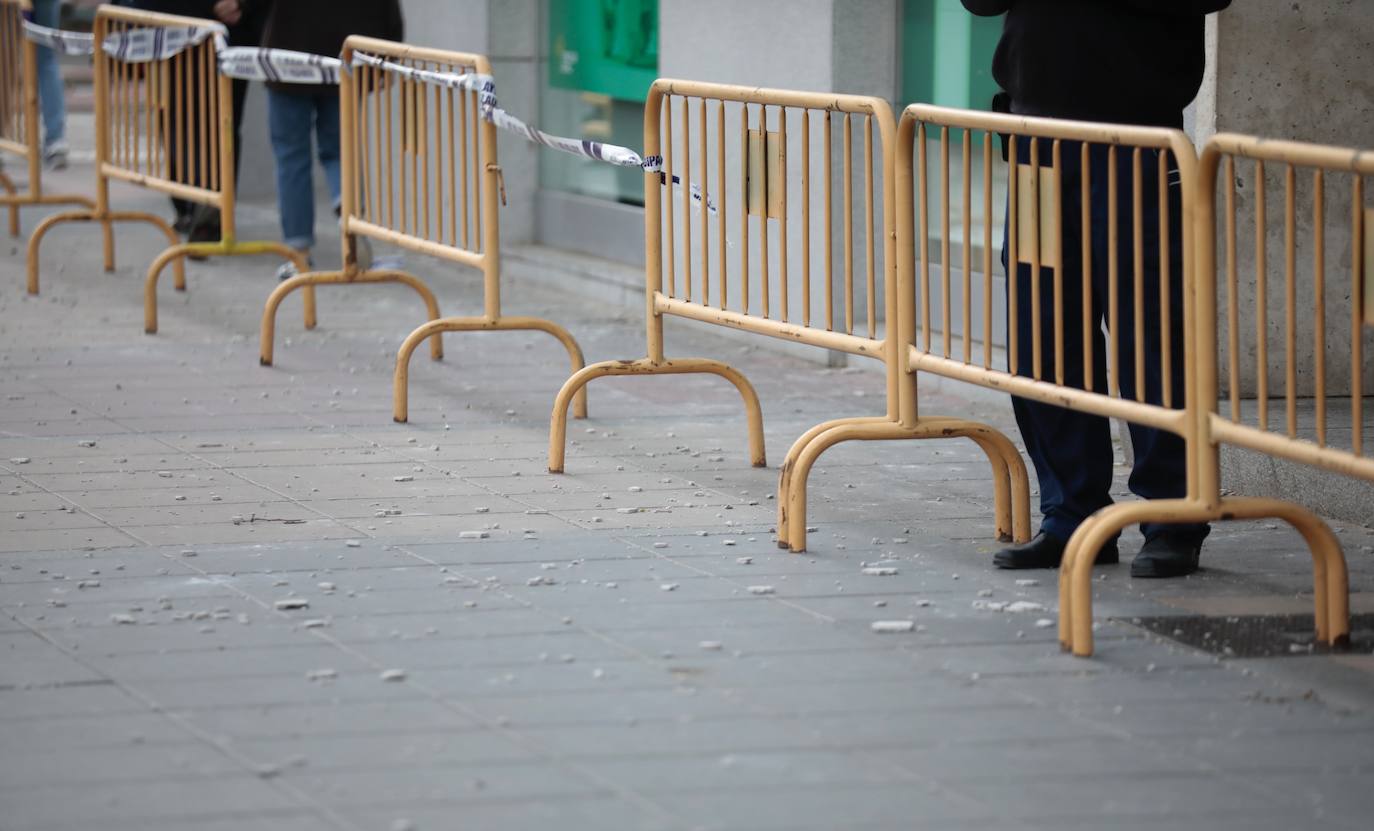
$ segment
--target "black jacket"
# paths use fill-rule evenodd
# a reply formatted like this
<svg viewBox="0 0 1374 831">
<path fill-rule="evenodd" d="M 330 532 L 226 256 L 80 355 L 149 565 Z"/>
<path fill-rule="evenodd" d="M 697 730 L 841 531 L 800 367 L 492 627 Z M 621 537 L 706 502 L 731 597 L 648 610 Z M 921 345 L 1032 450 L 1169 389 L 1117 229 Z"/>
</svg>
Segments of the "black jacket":
<svg viewBox="0 0 1374 831">
<path fill-rule="evenodd" d="M 213 20 L 217 20 L 213 10 L 216 0 L 117 0 L 116 5 L 154 12 Z M 237 25 L 229 27 L 229 44 L 237 46 L 256 46 L 260 40 L 265 9 L 265 0 L 240 0 L 242 16 Z"/>
<path fill-rule="evenodd" d="M 1182 111 L 1197 95 L 1204 69 L 1204 15 L 1229 7 L 1231 0 L 961 0 L 970 13 L 987 16 L 1006 13 L 1003 34 L 994 56 L 993 77 L 1009 96 L 1011 111 L 1018 114 L 1175 127 L 1182 127 Z"/>
<path fill-rule="evenodd" d="M 270 48 L 291 50 L 335 57 L 339 55 L 347 37 L 354 34 L 398 41 L 404 37 L 404 23 L 399 0 L 256 0 L 261 4 L 269 6 L 261 45 Z M 285 92 L 308 94 L 319 93 L 318 86 L 294 84 L 269 84 L 273 89 Z"/>
</svg>

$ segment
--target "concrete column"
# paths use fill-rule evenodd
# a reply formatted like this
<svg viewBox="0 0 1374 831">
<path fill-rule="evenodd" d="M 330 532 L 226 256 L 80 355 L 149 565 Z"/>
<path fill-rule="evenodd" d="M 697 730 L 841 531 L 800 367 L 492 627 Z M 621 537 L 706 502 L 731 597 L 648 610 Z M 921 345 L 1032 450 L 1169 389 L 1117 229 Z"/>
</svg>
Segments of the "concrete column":
<svg viewBox="0 0 1374 831">
<path fill-rule="evenodd" d="M 1368 0 L 1331 0 L 1295 3 L 1290 0 L 1245 0 L 1208 20 L 1209 72 L 1195 109 L 1192 134 L 1200 142 L 1216 132 L 1233 132 L 1359 148 L 1374 148 L 1374 89 L 1367 72 L 1374 41 Z M 1368 523 L 1374 486 L 1228 446 L 1222 454 L 1224 485 L 1240 493 L 1296 499 L 1324 514 Z M 1330 397 L 1350 394 L 1350 323 L 1352 238 L 1350 177 L 1329 176 L 1325 186 L 1326 318 L 1326 383 Z M 1271 429 L 1283 425 L 1285 308 L 1284 170 L 1277 164 L 1268 167 L 1265 183 L 1269 220 L 1265 243 L 1268 252 L 1267 331 Z M 1298 397 L 1314 393 L 1312 173 L 1300 170 L 1297 177 L 1296 260 Z M 1257 389 L 1255 315 L 1255 254 L 1252 227 L 1243 227 L 1238 257 L 1241 377 L 1238 385 L 1243 398 L 1254 398 Z M 1237 163 L 1237 196 L 1242 217 L 1253 217 L 1257 181 L 1253 163 Z M 1332 444 L 1349 447 L 1350 409 L 1337 398 L 1329 406 Z M 1374 391 L 1374 328 L 1364 326 L 1364 392 Z M 1300 435 L 1314 436 L 1311 400 L 1298 400 Z M 1227 359 L 1223 350 L 1221 369 L 1225 384 Z M 1366 443 L 1374 429 L 1365 427 Z"/>
<path fill-rule="evenodd" d="M 1374 148 L 1374 87 L 1367 78 L 1374 37 L 1367 0 L 1331 0 L 1319 3 L 1294 3 L 1289 0 L 1246 0 L 1208 20 L 1209 72 L 1197 102 L 1193 135 L 1200 143 L 1216 132 L 1232 132 L 1361 148 Z M 1349 320 L 1349 265 L 1352 256 L 1349 181 L 1332 178 L 1326 186 L 1327 321 L 1342 322 Z M 1270 219 L 1266 242 L 1269 255 L 1268 319 L 1272 366 L 1275 345 L 1281 350 L 1284 336 L 1283 275 L 1284 232 L 1282 219 L 1284 184 L 1281 171 L 1272 165 L 1265 180 Z M 1242 244 L 1238 261 L 1241 275 L 1241 319 L 1252 323 L 1241 328 L 1242 395 L 1253 396 L 1256 390 L 1254 316 L 1254 247 Z M 1313 276 L 1310 246 L 1297 257 L 1298 295 L 1301 306 L 1298 361 L 1303 368 L 1312 367 L 1313 339 L 1309 332 Z M 1331 395 L 1349 394 L 1349 326 L 1339 338 L 1333 333 L 1328 340 L 1328 388 Z M 1297 233 L 1300 247 L 1312 238 L 1310 174 L 1299 175 Z M 1237 165 L 1240 210 L 1252 211 L 1255 188 L 1253 165 Z M 1312 395 L 1313 381 L 1310 371 L 1299 371 L 1299 395 Z M 1374 347 L 1374 332 L 1366 329 L 1365 355 Z M 1271 390 L 1283 379 L 1270 374 Z"/>
</svg>

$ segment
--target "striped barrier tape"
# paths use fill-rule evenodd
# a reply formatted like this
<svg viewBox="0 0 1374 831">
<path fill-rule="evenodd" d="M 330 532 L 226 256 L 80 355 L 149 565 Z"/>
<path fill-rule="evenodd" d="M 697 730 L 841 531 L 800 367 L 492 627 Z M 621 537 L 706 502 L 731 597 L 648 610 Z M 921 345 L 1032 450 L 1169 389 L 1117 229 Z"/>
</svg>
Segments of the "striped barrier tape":
<svg viewBox="0 0 1374 831">
<path fill-rule="evenodd" d="M 219 72 L 231 78 L 254 81 L 309 84 L 336 84 L 345 67 L 338 58 L 287 50 L 228 46 L 226 29 L 220 24 L 213 23 L 198 27 L 160 27 L 137 29 L 109 35 L 102 44 L 103 52 L 127 64 L 165 60 L 212 37 L 217 39 Z M 480 113 L 484 119 L 501 129 L 553 150 L 622 167 L 637 167 L 668 180 L 662 169 L 661 155 L 642 156 L 626 146 L 559 136 L 542 131 L 500 108 L 492 76 L 475 73 L 444 73 L 410 67 L 363 53 L 354 53 L 353 65 L 364 65 L 429 84 L 477 93 Z M 72 55 L 88 55 L 94 52 L 94 35 L 45 27 L 25 20 L 26 38 L 36 43 Z M 691 199 L 715 215 L 717 208 L 697 184 L 690 185 Z M 681 187 L 680 177 L 672 176 L 672 185 Z"/>
<path fill-rule="evenodd" d="M 66 55 L 75 56 L 91 55 L 94 51 L 93 34 L 49 28 L 25 19 L 24 24 L 26 38 L 40 46 L 44 46 Z"/>
<path fill-rule="evenodd" d="M 483 118 L 498 128 L 521 136 L 529 141 L 551 149 L 588 159 L 625 167 L 638 167 L 647 172 L 658 172 L 666 184 L 666 176 L 662 170 L 662 157 L 658 155 L 643 156 L 628 147 L 589 140 L 564 137 L 546 133 L 512 115 L 499 106 L 493 78 L 477 73 L 443 73 L 409 67 L 360 52 L 354 52 L 353 64 L 370 66 L 401 76 L 454 89 L 476 92 L 479 96 L 479 109 Z M 692 184 L 689 189 L 692 200 L 713 215 L 718 209 L 697 184 Z M 673 175 L 672 182 L 675 187 L 681 187 L 681 178 Z"/>
</svg>

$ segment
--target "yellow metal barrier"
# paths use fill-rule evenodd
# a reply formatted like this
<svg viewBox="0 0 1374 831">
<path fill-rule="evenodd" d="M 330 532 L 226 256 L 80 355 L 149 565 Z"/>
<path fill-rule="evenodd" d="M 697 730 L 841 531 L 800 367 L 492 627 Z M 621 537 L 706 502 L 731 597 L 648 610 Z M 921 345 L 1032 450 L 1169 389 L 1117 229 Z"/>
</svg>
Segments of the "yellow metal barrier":
<svg viewBox="0 0 1374 831">
<path fill-rule="evenodd" d="M 1197 419 L 1189 407 L 1194 383 L 1192 335 L 1191 202 L 1198 167 L 1191 143 L 1177 130 L 1082 123 L 916 105 L 906 108 L 898 130 L 899 287 L 911 327 L 904 332 L 907 371 L 944 376 L 1048 404 L 1170 432 L 1184 440 L 1186 462 L 1186 498 L 1149 500 L 1103 509 L 1129 517 L 1079 559 L 1087 579 L 1097 550 L 1129 522 L 1189 522 L 1199 501 Z M 1006 370 L 995 356 L 995 345 L 994 230 L 1002 204 L 1007 205 Z M 1090 204 L 1095 192 L 1109 206 L 1106 221 L 1094 223 Z M 1171 273 L 1169 246 L 1182 246 L 1183 273 Z M 1020 286 L 1018 265 L 1029 265 L 1029 286 Z M 1094 273 L 1092 263 L 1102 260 L 1105 247 L 1106 273 Z M 1158 375 L 1147 370 L 1147 352 L 1153 353 Z M 1067 643 L 1068 615 L 1061 615 L 1061 631 Z M 1142 220 L 1147 212 L 1159 217 L 1151 228 Z M 972 332 L 981 323 L 982 337 L 976 342 Z M 997 193 L 996 182 L 1005 182 L 1006 194 Z M 956 250 L 952 228 L 962 233 Z M 1070 573 L 1067 553 L 1061 579 Z M 914 397 L 903 412 L 916 412 Z"/>
<path fill-rule="evenodd" d="M 19 210 L 20 205 L 79 204 L 93 209 L 95 203 L 87 197 L 75 195 L 44 194 L 42 186 L 42 143 L 37 84 L 36 47 L 25 35 L 23 15 L 31 9 L 30 0 L 0 0 L 0 152 L 16 155 L 24 159 L 27 173 L 26 191 L 21 193 L 4 171 L 0 169 L 0 204 L 9 208 L 9 229 L 12 236 L 19 235 Z"/>
<path fill-rule="evenodd" d="M 1360 479 L 1374 481 L 1374 456 L 1366 439 L 1365 397 L 1373 384 L 1366 350 L 1374 336 L 1361 305 L 1369 303 L 1371 229 L 1364 177 L 1374 174 L 1374 152 L 1219 134 L 1204 147 L 1194 202 L 1198 247 L 1196 360 L 1197 499 L 1177 505 L 1178 514 L 1191 521 L 1274 518 L 1288 522 L 1303 536 L 1314 560 L 1314 611 L 1316 639 L 1336 647 L 1349 641 L 1347 566 L 1338 539 L 1321 519 L 1307 509 L 1283 500 L 1222 496 L 1218 456 L 1222 443 Z M 1090 553 L 1133 518 L 1132 506 L 1117 506 L 1094 515 L 1071 540 L 1061 574 L 1061 640 L 1079 656 L 1093 652 Z M 1269 383 L 1279 378 L 1281 406 L 1275 418 Z M 1351 229 L 1349 240 L 1326 240 L 1331 227 Z M 1242 302 L 1241 280 L 1251 279 L 1255 302 Z M 1348 261 L 1328 269 L 1328 250 L 1337 257 L 1348 250 Z M 1271 190 L 1282 190 L 1282 208 L 1271 208 Z M 1247 384 L 1255 389 L 1253 407 L 1241 397 Z M 1271 276 L 1282 273 L 1282 291 L 1269 288 Z M 1252 333 L 1253 353 L 1242 344 L 1243 330 Z M 1269 316 L 1276 294 L 1282 318 Z M 1270 337 L 1280 332 L 1283 346 L 1271 348 Z M 1282 238 L 1276 257 L 1269 252 L 1274 238 Z M 1333 227 L 1327 224 L 1328 206 L 1334 204 Z M 1338 311 L 1345 319 L 1328 320 L 1328 311 Z M 1348 359 L 1348 364 L 1333 370 L 1328 365 Z M 1332 406 L 1335 397 L 1346 399 L 1346 406 Z"/>
<path fill-rule="evenodd" d="M 646 358 L 603 362 L 574 373 L 559 392 L 551 418 L 549 470 L 564 471 L 567 407 L 592 379 L 609 376 L 708 373 L 724 377 L 738 388 L 746 408 L 751 462 L 765 465 L 761 409 L 754 388 L 736 368 L 716 360 L 665 357 L 662 318 L 671 315 L 882 361 L 887 375 L 886 411 L 882 416 L 838 419 L 815 426 L 794 443 L 779 473 L 778 545 L 802 552 L 806 543 L 806 480 L 814 462 L 829 446 L 848 440 L 968 436 L 978 442 L 991 459 L 997 484 L 997 526 L 1000 537 L 1024 539 L 1028 536 L 1028 502 L 1025 469 L 1011 442 L 984 425 L 944 417 L 920 420 L 900 407 L 899 389 L 905 383 L 899 360 L 893 226 L 894 123 L 889 105 L 877 98 L 761 89 L 662 79 L 652 85 L 645 108 L 645 159 L 657 161 L 645 173 L 646 309 Z"/>
<path fill-rule="evenodd" d="M 235 234 L 235 194 L 231 80 L 217 72 L 218 37 L 206 38 L 171 55 L 150 60 L 125 60 L 111 54 L 101 45 L 135 37 L 140 30 L 177 30 L 222 31 L 221 25 L 208 20 L 151 13 L 104 5 L 98 9 L 95 24 L 94 82 L 96 117 L 96 202 L 93 210 L 63 212 L 46 218 L 34 231 L 28 245 L 28 291 L 35 295 L 39 288 L 39 250 L 45 234 L 57 224 L 68 222 L 100 222 L 104 237 L 104 264 L 107 271 L 114 269 L 113 222 L 133 220 L 151 223 L 166 235 L 170 244 L 151 264 L 145 283 L 145 332 L 157 331 L 156 285 L 160 274 L 171 263 L 177 290 L 185 290 L 184 259 L 188 257 L 276 254 L 305 267 L 304 257 L 282 243 L 239 241 Z M 123 181 L 219 210 L 221 218 L 221 239 L 216 242 L 181 243 L 174 229 L 161 217 L 147 212 L 115 211 L 110 208 L 109 181 Z M 306 297 L 306 326 L 314 326 L 313 297 Z"/>
<path fill-rule="evenodd" d="M 455 76 L 490 77 L 490 62 L 481 55 L 414 47 L 355 35 L 346 41 L 340 89 L 341 105 L 343 270 L 301 274 L 283 282 L 270 297 L 263 315 L 261 363 L 272 363 L 275 311 L 282 298 L 297 288 L 322 284 L 402 282 L 422 294 L 430 319 L 407 337 L 398 352 L 394 381 L 394 420 L 408 420 L 408 371 L 411 354 L 428 339 L 434 360 L 442 358 L 442 332 L 534 330 L 549 333 L 565 347 L 574 372 L 585 365 L 580 346 L 563 327 L 542 318 L 501 314 L 499 200 L 505 193 L 497 157 L 495 127 L 481 116 L 478 90 L 455 84 Z M 358 265 L 359 238 L 368 238 L 480 270 L 483 275 L 485 306 L 482 316 L 440 318 L 436 298 L 422 280 L 401 270 L 368 268 Z M 585 398 L 579 401 L 579 415 L 585 415 Z"/>
</svg>

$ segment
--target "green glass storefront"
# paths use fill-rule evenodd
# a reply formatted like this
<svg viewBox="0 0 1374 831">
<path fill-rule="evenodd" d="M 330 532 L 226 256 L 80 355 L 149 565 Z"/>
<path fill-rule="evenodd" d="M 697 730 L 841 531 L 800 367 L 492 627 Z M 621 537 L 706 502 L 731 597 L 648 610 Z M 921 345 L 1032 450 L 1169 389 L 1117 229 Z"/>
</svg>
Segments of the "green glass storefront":
<svg viewBox="0 0 1374 831">
<path fill-rule="evenodd" d="M 642 140 L 642 106 L 649 84 L 658 76 L 659 0 L 546 0 L 547 63 L 540 99 L 540 121 L 542 128 L 558 134 L 638 147 Z M 978 109 L 987 109 L 996 90 L 989 67 L 1001 29 L 1001 18 L 978 18 L 966 12 L 958 0 L 902 0 L 900 105 L 915 101 Z M 556 153 L 540 154 L 540 187 L 628 204 L 642 204 L 642 180 L 637 170 L 611 167 Z"/>
</svg>

